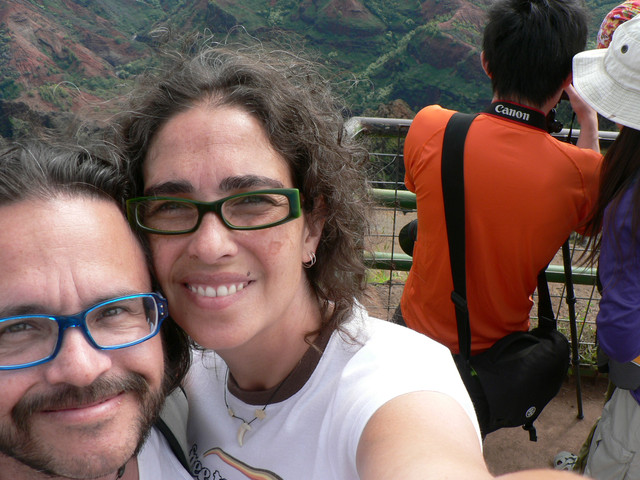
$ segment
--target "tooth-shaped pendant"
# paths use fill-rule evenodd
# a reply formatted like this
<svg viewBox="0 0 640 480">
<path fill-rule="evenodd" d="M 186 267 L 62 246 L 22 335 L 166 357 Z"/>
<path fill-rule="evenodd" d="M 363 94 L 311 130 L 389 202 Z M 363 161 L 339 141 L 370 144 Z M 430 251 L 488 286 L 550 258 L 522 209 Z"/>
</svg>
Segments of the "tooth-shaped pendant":
<svg viewBox="0 0 640 480">
<path fill-rule="evenodd" d="M 242 447 L 243 445 L 244 436 L 247 431 L 251 430 L 251 426 L 248 423 L 244 422 L 240 425 L 237 435 L 238 444 Z"/>
</svg>

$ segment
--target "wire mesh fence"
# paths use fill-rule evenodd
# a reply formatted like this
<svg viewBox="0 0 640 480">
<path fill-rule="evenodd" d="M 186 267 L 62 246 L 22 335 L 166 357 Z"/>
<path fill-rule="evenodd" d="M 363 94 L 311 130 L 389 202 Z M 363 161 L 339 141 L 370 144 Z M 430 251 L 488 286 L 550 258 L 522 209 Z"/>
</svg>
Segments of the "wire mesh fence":
<svg viewBox="0 0 640 480">
<path fill-rule="evenodd" d="M 374 197 L 378 201 L 374 214 L 374 229 L 367 240 L 368 249 L 372 252 L 368 258 L 370 297 L 366 306 L 373 315 L 387 320 L 391 319 L 399 303 L 411 263 L 411 258 L 403 252 L 397 239 L 401 228 L 417 217 L 414 196 L 404 185 L 404 165 L 403 154 L 404 138 L 410 125 L 411 120 L 370 118 L 359 117 L 351 119 L 348 125 L 351 134 L 362 136 L 369 146 L 371 161 L 369 176 Z M 587 243 L 585 238 L 573 233 L 565 248 L 567 268 L 571 268 L 571 283 L 566 283 L 564 259 L 561 247 L 547 269 L 547 276 L 551 297 L 559 328 L 569 339 L 572 335 L 572 325 L 578 344 L 580 369 L 593 370 L 596 364 L 595 331 L 595 321 L 598 311 L 600 297 L 595 280 L 595 269 L 585 265 L 583 258 Z M 615 138 L 614 132 L 601 132 L 601 143 L 605 146 Z M 531 313 L 532 325 L 537 323 L 537 292 L 533 295 L 534 307 Z M 557 136 L 579 136 L 579 130 L 568 132 L 564 130 Z M 575 318 L 575 323 L 570 322 L 571 317 Z"/>
</svg>

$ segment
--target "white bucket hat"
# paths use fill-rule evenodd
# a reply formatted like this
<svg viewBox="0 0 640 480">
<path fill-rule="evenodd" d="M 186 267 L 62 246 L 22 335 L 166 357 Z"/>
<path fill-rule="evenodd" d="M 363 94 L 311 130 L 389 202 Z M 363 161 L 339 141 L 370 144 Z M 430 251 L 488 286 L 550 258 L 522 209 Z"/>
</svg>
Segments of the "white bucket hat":
<svg viewBox="0 0 640 480">
<path fill-rule="evenodd" d="M 601 115 L 616 123 L 629 127 L 640 130 L 640 15 L 619 25 L 615 31 L 609 48 L 583 51 L 573 57 L 573 85 L 582 98 Z"/>
</svg>

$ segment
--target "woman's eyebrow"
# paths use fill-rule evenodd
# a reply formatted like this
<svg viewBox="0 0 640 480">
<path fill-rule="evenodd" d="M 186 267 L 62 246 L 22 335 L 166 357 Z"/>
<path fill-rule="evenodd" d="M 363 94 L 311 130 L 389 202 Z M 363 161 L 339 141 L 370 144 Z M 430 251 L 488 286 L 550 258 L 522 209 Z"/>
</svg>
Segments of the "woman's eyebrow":
<svg viewBox="0 0 640 480">
<path fill-rule="evenodd" d="M 222 191 L 231 191 L 240 189 L 256 187 L 279 188 L 284 188 L 284 184 L 279 180 L 269 177 L 254 175 L 242 175 L 238 176 L 233 176 L 223 179 L 219 186 Z"/>
<path fill-rule="evenodd" d="M 193 186 L 190 182 L 182 180 L 175 180 L 173 181 L 169 181 L 153 185 L 145 189 L 144 194 L 146 196 L 157 196 L 181 194 L 193 192 L 195 190 Z"/>
<path fill-rule="evenodd" d="M 256 175 L 238 175 L 227 177 L 222 180 L 219 187 L 220 191 L 227 192 L 243 189 L 259 187 L 268 188 L 284 188 L 284 184 L 280 181 L 274 178 Z M 194 186 L 189 182 L 185 180 L 173 180 L 164 182 L 148 187 L 144 192 L 144 196 L 160 196 L 182 194 L 195 192 Z"/>
</svg>

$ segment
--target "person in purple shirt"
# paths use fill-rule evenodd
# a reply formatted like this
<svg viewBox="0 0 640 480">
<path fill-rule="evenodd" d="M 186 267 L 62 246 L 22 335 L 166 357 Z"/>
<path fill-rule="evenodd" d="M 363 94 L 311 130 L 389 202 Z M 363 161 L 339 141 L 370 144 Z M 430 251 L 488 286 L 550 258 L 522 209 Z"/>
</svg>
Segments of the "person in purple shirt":
<svg viewBox="0 0 640 480">
<path fill-rule="evenodd" d="M 631 362 L 640 355 L 640 190 L 637 179 L 640 174 L 640 16 L 622 24 L 616 29 L 609 47 L 580 53 L 573 58 L 573 80 L 575 88 L 584 100 L 603 116 L 618 124 L 621 133 L 605 155 L 601 175 L 600 194 L 586 231 L 594 236 L 591 241 L 597 252 L 599 246 L 599 274 L 602 287 L 602 296 L 597 322 L 597 336 L 601 350 L 613 361 L 621 363 Z M 625 382 L 624 386 L 611 378 L 616 388 L 604 408 L 591 442 L 584 473 L 595 479 L 619 480 L 640 478 L 640 415 L 640 383 Z M 592 261 L 598 257 L 594 252 Z"/>
</svg>

